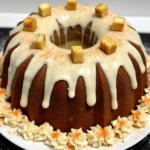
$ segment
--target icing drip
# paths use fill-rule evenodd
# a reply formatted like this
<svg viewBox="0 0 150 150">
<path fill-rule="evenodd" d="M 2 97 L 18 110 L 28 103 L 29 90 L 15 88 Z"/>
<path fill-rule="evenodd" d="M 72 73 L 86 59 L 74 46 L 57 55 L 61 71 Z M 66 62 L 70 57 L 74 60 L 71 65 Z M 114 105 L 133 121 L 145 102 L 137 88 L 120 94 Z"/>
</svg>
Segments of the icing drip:
<svg viewBox="0 0 150 150">
<path fill-rule="evenodd" d="M 30 88 L 32 83 L 31 81 L 32 81 L 39 70 L 39 66 L 41 69 L 43 65 L 44 67 L 44 61 L 43 63 L 37 62 L 39 63 L 36 63 L 37 61 L 36 57 L 33 57 L 33 58 L 30 63 L 29 62 L 28 68 L 25 73 L 24 77 L 23 86 L 22 90 L 24 91 L 21 96 L 21 100 L 20 103 L 22 107 L 26 107 L 28 104 L 28 96 Z M 32 71 L 32 75 L 31 73 Z"/>
<path fill-rule="evenodd" d="M 126 24 L 124 28 L 123 32 L 110 31 L 113 20 L 117 15 L 110 12 L 105 18 L 100 18 L 95 16 L 95 7 L 91 7 L 78 5 L 77 7 L 77 11 L 67 11 L 65 6 L 59 6 L 52 9 L 52 15 L 47 17 L 43 18 L 37 14 L 34 14 L 30 17 L 36 18 L 38 29 L 34 32 L 27 32 L 23 31 L 23 24 L 21 24 L 10 32 L 11 35 L 16 32 L 20 31 L 10 42 L 7 47 L 6 51 L 2 60 L 2 64 L 10 48 L 19 43 L 21 44 L 14 50 L 11 56 L 8 77 L 8 83 L 6 91 L 7 95 L 11 96 L 12 85 L 15 74 L 18 68 L 24 60 L 33 55 L 33 57 L 28 66 L 25 72 L 25 75 L 23 83 L 21 102 L 21 107 L 26 107 L 28 103 L 28 97 L 29 91 L 32 81 L 37 73 L 45 63 L 47 66 L 43 103 L 42 104 L 43 108 L 48 108 L 50 104 L 50 98 L 53 87 L 56 82 L 63 80 L 68 83 L 68 96 L 74 99 L 77 80 L 80 76 L 83 77 L 85 83 L 87 104 L 92 107 L 96 102 L 96 63 L 99 63 L 107 79 L 110 88 L 112 109 L 118 109 L 117 97 L 116 84 L 117 74 L 121 65 L 125 69 L 130 79 L 132 88 L 135 89 L 137 88 L 137 84 L 135 70 L 129 56 L 129 54 L 133 56 L 138 63 L 141 70 L 141 74 L 145 72 L 145 67 L 142 60 L 141 56 L 135 47 L 134 47 L 127 41 L 131 41 L 141 47 L 142 50 L 146 58 L 146 53 L 144 47 L 138 34 Z M 54 32 L 55 30 L 59 38 L 59 46 L 61 45 L 60 34 L 60 28 L 56 20 L 59 20 L 64 30 L 65 35 L 67 35 L 67 30 L 70 25 L 73 29 L 77 25 L 81 25 L 81 33 L 82 35 L 81 42 L 83 45 L 83 36 L 85 32 L 85 29 L 90 22 L 92 21 L 90 32 L 90 40 L 94 32 L 94 40 L 95 45 L 91 47 L 84 50 L 84 63 L 80 64 L 73 64 L 70 57 L 70 51 L 56 46 L 50 41 L 50 37 L 54 42 Z M 109 37 L 118 43 L 116 52 L 110 55 L 106 55 L 103 51 L 99 49 L 99 41 L 107 37 Z M 35 33 L 45 33 L 47 39 L 45 48 L 41 51 L 42 50 L 32 49 L 31 47 L 32 39 Z M 67 43 L 67 36 L 66 39 Z"/>
</svg>

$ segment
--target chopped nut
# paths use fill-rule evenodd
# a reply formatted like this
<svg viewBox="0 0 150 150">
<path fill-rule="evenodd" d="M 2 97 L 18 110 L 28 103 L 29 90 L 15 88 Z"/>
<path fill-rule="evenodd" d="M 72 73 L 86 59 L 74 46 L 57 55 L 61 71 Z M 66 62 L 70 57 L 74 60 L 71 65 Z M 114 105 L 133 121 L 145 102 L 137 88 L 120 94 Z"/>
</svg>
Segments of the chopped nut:
<svg viewBox="0 0 150 150">
<path fill-rule="evenodd" d="M 77 4 L 76 0 L 68 0 L 67 3 L 67 10 L 76 10 L 76 6 Z"/>
<path fill-rule="evenodd" d="M 95 8 L 95 12 L 97 16 L 102 18 L 108 14 L 108 5 L 102 3 Z"/>
<path fill-rule="evenodd" d="M 51 7 L 48 3 L 44 3 L 38 6 L 39 12 L 39 14 L 43 17 L 51 15 Z"/>
<path fill-rule="evenodd" d="M 37 27 L 37 23 L 35 18 L 27 17 L 24 21 L 23 25 L 24 23 L 24 30 L 27 31 L 34 32 L 35 31 Z"/>
<path fill-rule="evenodd" d="M 108 37 L 108 38 L 101 40 L 100 44 L 100 48 L 107 54 L 109 55 L 115 52 L 117 48 L 117 43 L 115 41 Z"/>
<path fill-rule="evenodd" d="M 44 47 L 46 42 L 46 35 L 43 33 L 38 33 L 34 35 L 32 42 L 32 48 L 35 49 L 41 49 L 41 51 Z"/>
<path fill-rule="evenodd" d="M 71 49 L 71 54 L 73 62 L 74 63 L 83 63 L 84 61 L 84 52 L 81 46 L 72 46 Z"/>
<path fill-rule="evenodd" d="M 115 17 L 113 22 L 112 29 L 114 31 L 123 31 L 124 26 L 125 22 L 125 19 L 124 18 L 116 17 Z"/>
</svg>

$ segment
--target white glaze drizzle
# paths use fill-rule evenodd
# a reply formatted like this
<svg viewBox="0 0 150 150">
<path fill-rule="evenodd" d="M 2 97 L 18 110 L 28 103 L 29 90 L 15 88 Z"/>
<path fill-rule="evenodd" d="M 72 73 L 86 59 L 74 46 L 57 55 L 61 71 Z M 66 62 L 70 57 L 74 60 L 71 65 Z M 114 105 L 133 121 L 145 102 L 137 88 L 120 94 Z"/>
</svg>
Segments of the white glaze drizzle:
<svg viewBox="0 0 150 150">
<path fill-rule="evenodd" d="M 42 68 L 42 66 L 46 63 L 42 62 L 43 63 L 37 62 L 37 61 L 36 57 L 33 57 L 28 66 L 28 68 L 25 73 L 24 76 L 24 85 L 22 91 L 23 91 L 25 92 L 22 92 L 21 97 L 20 105 L 23 107 L 26 107 L 28 104 L 28 98 L 26 96 L 27 94 L 28 96 L 29 92 L 32 82 L 30 81 L 32 81 L 39 70 L 39 67 Z M 32 71 L 32 75 L 31 73 Z"/>
<path fill-rule="evenodd" d="M 10 48 L 17 44 L 18 42 L 21 43 L 13 52 L 11 56 L 8 77 L 8 83 L 6 91 L 7 95 L 11 95 L 12 85 L 13 80 L 16 71 L 22 62 L 32 55 L 34 55 L 27 68 L 25 72 L 25 77 L 23 83 L 21 102 L 21 106 L 26 107 L 28 102 L 29 89 L 34 78 L 36 74 L 41 68 L 45 64 L 47 65 L 47 69 L 46 73 L 44 95 L 43 103 L 42 104 L 43 108 L 48 108 L 50 104 L 50 98 L 51 94 L 54 84 L 58 81 L 63 80 L 67 82 L 69 87 L 68 95 L 71 99 L 75 96 L 75 92 L 77 80 L 81 75 L 84 79 L 86 90 L 86 94 L 87 104 L 92 107 L 96 102 L 96 63 L 99 63 L 103 71 L 106 76 L 110 88 L 112 109 L 117 109 L 118 107 L 117 99 L 116 82 L 118 70 L 121 65 L 124 68 L 129 76 L 131 83 L 132 88 L 135 89 L 137 88 L 137 84 L 135 70 L 131 61 L 128 55 L 129 53 L 135 58 L 139 65 L 141 70 L 141 74 L 145 72 L 145 67 L 143 63 L 142 59 L 139 53 L 127 40 L 129 40 L 135 43 L 141 47 L 143 52 L 146 58 L 146 53 L 139 36 L 134 30 L 125 25 L 123 32 L 119 32 L 111 31 L 111 26 L 113 22 L 113 18 L 119 15 L 110 12 L 106 17 L 102 18 L 96 17 L 95 12 L 95 7 L 91 7 L 78 5 L 77 7 L 77 11 L 67 11 L 65 6 L 59 6 L 55 8 L 52 8 L 52 15 L 47 17 L 43 18 L 36 14 L 29 16 L 37 19 L 37 30 L 34 32 L 27 32 L 23 31 L 23 24 L 21 24 L 17 27 L 11 31 L 11 34 L 15 33 L 19 31 L 21 32 L 13 38 L 8 45 L 7 49 L 3 58 L 3 61 Z M 80 64 L 73 64 L 70 55 L 70 50 L 63 49 L 56 46 L 49 41 L 51 36 L 54 42 L 54 35 L 53 33 L 55 30 L 60 38 L 59 28 L 58 24 L 55 19 L 58 19 L 64 29 L 64 33 L 67 34 L 67 28 L 70 26 L 74 27 L 79 24 L 80 24 L 82 31 L 82 36 L 85 31 L 87 24 L 92 21 L 91 34 L 95 31 L 94 42 L 98 36 L 97 43 L 92 47 L 84 50 L 84 63 Z M 116 52 L 110 55 L 106 55 L 103 51 L 99 49 L 99 41 L 107 37 L 111 37 L 118 44 Z M 44 50 L 40 50 L 32 49 L 31 46 L 33 35 L 36 33 L 45 33 L 47 41 Z M 83 44 L 83 37 L 82 42 Z M 67 36 L 66 39 L 67 42 Z"/>
</svg>

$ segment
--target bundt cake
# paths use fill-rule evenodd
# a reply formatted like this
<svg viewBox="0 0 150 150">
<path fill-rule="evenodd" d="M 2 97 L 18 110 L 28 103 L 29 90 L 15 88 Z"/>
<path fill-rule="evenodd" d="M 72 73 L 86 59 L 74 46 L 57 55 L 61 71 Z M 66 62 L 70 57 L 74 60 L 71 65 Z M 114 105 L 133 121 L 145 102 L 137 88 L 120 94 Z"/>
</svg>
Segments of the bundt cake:
<svg viewBox="0 0 150 150">
<path fill-rule="evenodd" d="M 143 90 L 147 85 L 146 62 L 146 53 L 139 36 L 137 32 L 132 28 L 130 24 L 126 21 L 122 32 L 111 30 L 114 18 L 119 16 L 114 13 L 110 12 L 104 17 L 98 17 L 95 13 L 95 7 L 77 5 L 76 10 L 69 10 L 64 6 L 59 6 L 51 9 L 51 13 L 49 16 L 43 17 L 38 13 L 31 13 L 30 18 L 36 19 L 37 27 L 34 32 L 25 31 L 23 22 L 20 22 L 17 27 L 10 32 L 10 36 L 7 40 L 4 48 L 4 52 L 2 60 L 2 65 L 3 69 L 2 76 L 2 88 L 6 88 L 6 94 L 10 96 L 12 108 L 21 108 L 25 114 L 29 117 L 30 121 L 34 120 L 36 125 L 40 125 L 48 121 L 55 129 L 59 129 L 63 132 L 69 132 L 73 128 L 77 129 L 81 127 L 85 132 L 89 128 L 98 124 L 103 127 L 108 125 L 119 116 L 123 117 L 129 115 L 132 109 L 134 109 L 138 100 L 143 94 Z M 108 56 L 99 46 L 100 40 L 109 37 L 117 43 L 117 50 Z M 71 46 L 76 46 L 81 45 L 84 50 L 84 63 L 73 63 L 71 56 Z M 43 50 L 37 49 L 33 49 L 32 44 L 32 38 L 37 33 L 44 33 L 46 36 L 46 43 Z"/>
</svg>

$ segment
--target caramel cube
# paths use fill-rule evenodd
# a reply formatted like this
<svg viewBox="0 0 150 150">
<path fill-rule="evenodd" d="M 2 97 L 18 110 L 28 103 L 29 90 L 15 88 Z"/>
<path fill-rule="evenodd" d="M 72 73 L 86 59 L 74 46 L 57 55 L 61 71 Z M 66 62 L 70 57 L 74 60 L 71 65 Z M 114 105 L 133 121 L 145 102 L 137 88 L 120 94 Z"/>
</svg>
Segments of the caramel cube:
<svg viewBox="0 0 150 150">
<path fill-rule="evenodd" d="M 71 54 L 73 62 L 74 63 L 83 63 L 84 61 L 84 52 L 81 46 L 72 46 L 71 49 Z"/>
<path fill-rule="evenodd" d="M 37 27 L 37 23 L 35 18 L 27 17 L 24 21 L 23 25 L 24 23 L 24 30 L 27 31 L 34 32 L 35 31 Z"/>
<path fill-rule="evenodd" d="M 67 3 L 67 10 L 76 10 L 76 6 L 77 4 L 76 0 L 68 0 Z"/>
<path fill-rule="evenodd" d="M 125 19 L 124 18 L 116 17 L 115 17 L 113 22 L 112 29 L 114 31 L 123 31 L 124 26 L 125 22 Z"/>
<path fill-rule="evenodd" d="M 41 4 L 38 6 L 39 14 L 43 17 L 51 15 L 51 7 L 48 3 L 45 3 Z"/>
<path fill-rule="evenodd" d="M 100 48 L 108 55 L 109 55 L 115 52 L 117 48 L 117 43 L 115 41 L 108 37 L 108 38 L 101 40 L 100 44 Z"/>
<path fill-rule="evenodd" d="M 97 16 L 102 18 L 108 14 L 108 5 L 102 3 L 95 8 L 95 12 Z"/>
<path fill-rule="evenodd" d="M 46 35 L 43 33 L 38 33 L 34 35 L 32 42 L 32 48 L 35 49 L 41 49 L 41 51 L 44 47 L 46 42 Z"/>
</svg>

